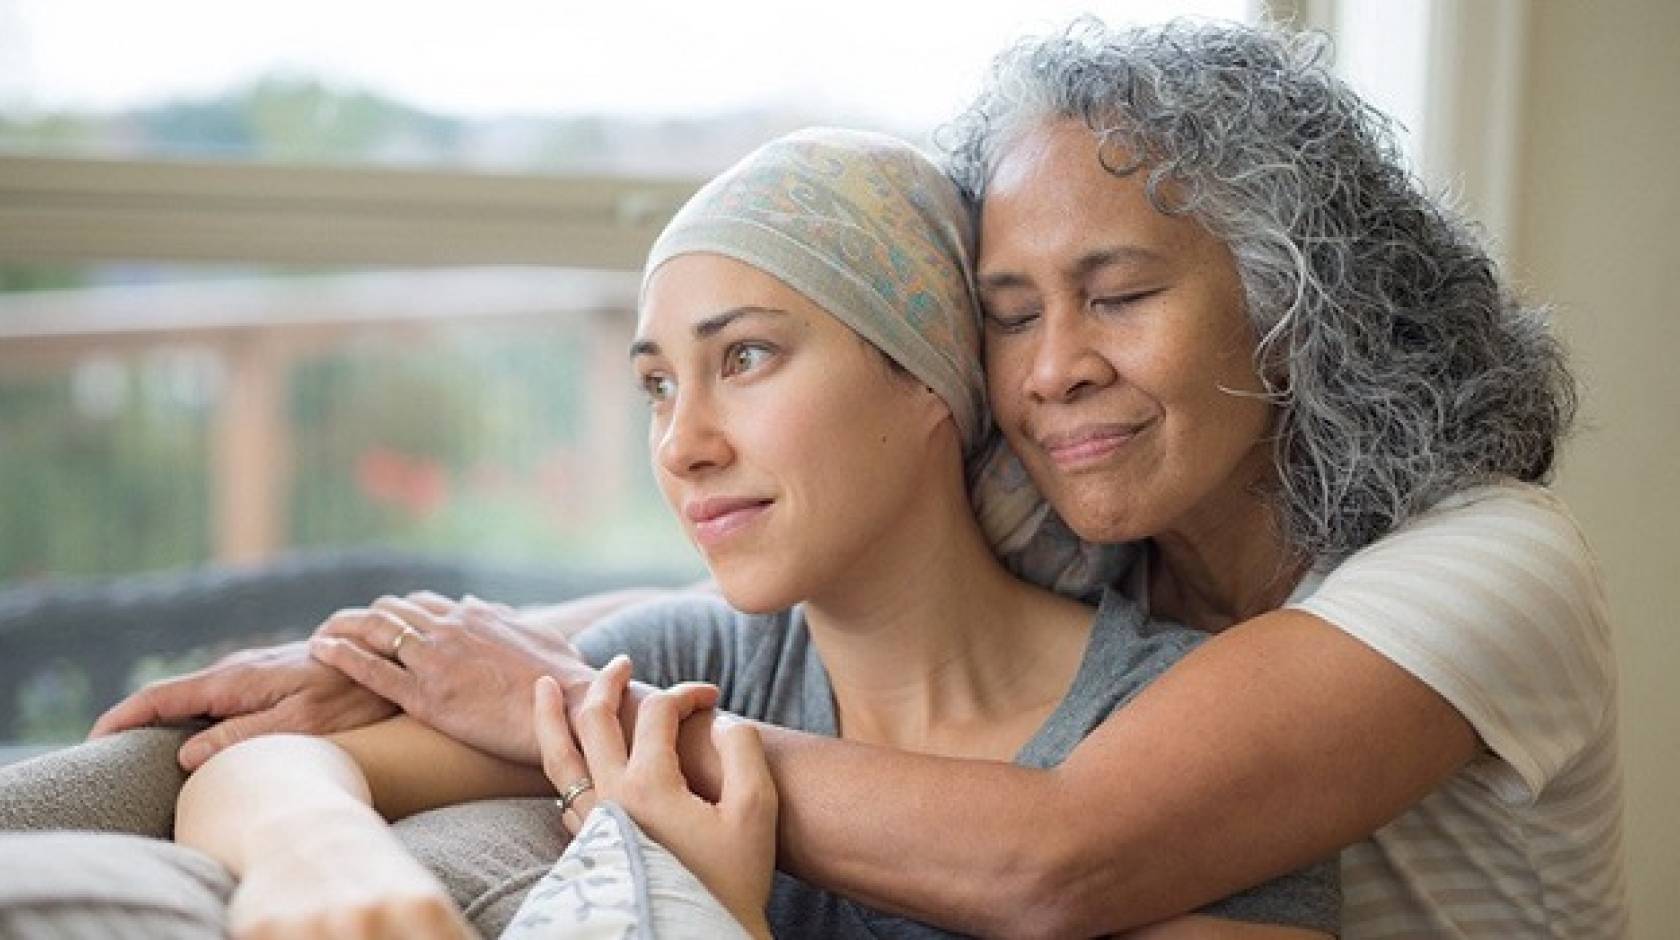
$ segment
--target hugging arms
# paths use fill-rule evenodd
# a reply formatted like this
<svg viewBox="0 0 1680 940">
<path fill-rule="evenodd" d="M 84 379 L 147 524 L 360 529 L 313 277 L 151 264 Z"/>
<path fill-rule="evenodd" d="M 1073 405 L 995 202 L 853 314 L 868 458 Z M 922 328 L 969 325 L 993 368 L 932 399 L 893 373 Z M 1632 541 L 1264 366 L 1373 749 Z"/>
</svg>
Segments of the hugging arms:
<svg viewBox="0 0 1680 940">
<path fill-rule="evenodd" d="M 1209 25 L 1107 32 L 1085 27 L 1022 45 L 1000 60 L 998 78 L 959 122 L 950 166 L 981 215 L 977 275 L 984 306 L 988 390 L 996 423 L 1062 520 L 1089 543 L 1145 545 L 1122 592 L 1151 617 L 1177 621 L 1212 635 L 1048 769 L 943 759 L 771 728 L 762 730 L 784 809 L 778 822 L 783 867 L 850 897 L 954 928 L 1011 936 L 1114 931 L 1181 912 L 1346 848 L 1344 930 L 1358 936 L 1407 936 L 1443 928 L 1484 936 L 1534 932 L 1614 936 L 1623 931 L 1614 678 L 1598 573 L 1566 510 L 1541 487 L 1567 424 L 1574 395 L 1555 344 L 1536 312 L 1515 303 L 1482 248 L 1396 166 L 1381 120 L 1324 69 L 1310 45 L 1262 31 Z M 507 614 L 477 607 L 443 615 L 393 609 L 338 622 L 365 644 L 359 659 L 348 646 L 322 649 L 322 657 L 388 694 L 413 715 L 496 753 L 521 756 L 504 732 L 540 671 L 565 676 L 585 668 Z M 185 691 L 199 711 L 246 711 L 298 700 L 299 688 L 333 687 L 363 708 L 293 648 L 291 677 L 274 698 L 203 709 L 220 679 L 149 693 L 155 702 Z M 437 656 L 404 644 L 405 678 L 369 658 L 391 649 L 396 618 L 432 631 Z M 702 792 L 716 792 L 716 761 L 702 731 L 682 737 L 685 772 Z M 518 704 L 473 705 L 469 677 L 499 676 Z M 1003 519 L 1001 552 L 1032 569 L 1032 548 L 1009 540 Z"/>
</svg>

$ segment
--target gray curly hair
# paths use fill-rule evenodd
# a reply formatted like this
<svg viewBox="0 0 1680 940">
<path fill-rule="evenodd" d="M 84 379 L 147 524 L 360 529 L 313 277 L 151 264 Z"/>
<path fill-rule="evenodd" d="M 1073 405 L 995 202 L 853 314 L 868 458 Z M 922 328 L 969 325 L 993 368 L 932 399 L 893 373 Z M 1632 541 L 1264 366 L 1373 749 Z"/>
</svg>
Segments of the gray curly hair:
<svg viewBox="0 0 1680 940">
<path fill-rule="evenodd" d="M 1085 17 L 1055 35 L 1024 40 L 998 57 L 983 91 L 964 114 L 938 132 L 952 176 L 978 205 L 995 164 L 1022 134 L 1048 120 L 1079 118 L 1097 135 L 1102 165 L 1117 176 L 1143 171 L 1150 201 L 1161 212 L 1189 214 L 1227 244 L 1235 258 L 1258 343 L 1255 362 L 1275 405 L 1276 514 L 1286 543 L 1306 558 L 1339 557 L 1370 543 L 1451 492 L 1502 477 L 1544 482 L 1576 410 L 1576 386 L 1543 309 L 1522 305 L 1501 281 L 1487 252 L 1464 221 L 1426 194 L 1404 167 L 1389 122 L 1327 69 L 1324 37 L 1285 34 L 1272 28 L 1190 21 L 1116 31 Z"/>
</svg>

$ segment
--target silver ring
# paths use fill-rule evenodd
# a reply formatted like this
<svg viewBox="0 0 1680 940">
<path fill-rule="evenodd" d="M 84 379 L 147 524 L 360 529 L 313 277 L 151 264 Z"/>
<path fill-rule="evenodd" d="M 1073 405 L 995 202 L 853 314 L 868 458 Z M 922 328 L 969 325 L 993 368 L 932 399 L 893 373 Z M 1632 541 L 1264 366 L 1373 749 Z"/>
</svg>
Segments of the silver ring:
<svg viewBox="0 0 1680 940">
<path fill-rule="evenodd" d="M 575 801 L 584 793 L 594 788 L 594 784 L 590 777 L 586 775 L 566 787 L 555 802 L 561 814 L 567 812 Z"/>
<path fill-rule="evenodd" d="M 389 655 L 391 659 L 400 661 L 399 653 L 405 641 L 411 637 L 420 637 L 419 631 L 405 624 L 392 641 Z"/>
</svg>

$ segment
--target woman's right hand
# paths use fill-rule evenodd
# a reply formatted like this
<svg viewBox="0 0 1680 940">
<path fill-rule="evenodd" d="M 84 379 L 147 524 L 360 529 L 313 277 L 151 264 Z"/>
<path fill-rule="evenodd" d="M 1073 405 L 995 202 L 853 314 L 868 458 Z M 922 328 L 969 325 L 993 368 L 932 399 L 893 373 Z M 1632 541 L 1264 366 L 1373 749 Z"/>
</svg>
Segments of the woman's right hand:
<svg viewBox="0 0 1680 940">
<path fill-rule="evenodd" d="M 511 608 L 469 597 L 457 602 L 431 594 L 405 598 L 383 597 L 369 608 L 340 611 L 318 628 L 309 646 L 315 658 L 390 701 L 417 720 L 457 740 L 505 760 L 530 766 L 537 763 L 530 694 L 537 676 L 554 674 L 582 687 L 595 675 L 563 633 L 535 628 Z"/>
<path fill-rule="evenodd" d="M 203 717 L 217 719 L 213 725 L 187 739 L 177 757 L 182 769 L 194 771 L 215 754 L 238 743 L 268 733 L 325 734 L 369 725 L 397 713 L 397 706 L 326 665 L 312 659 L 306 643 L 298 641 L 233 653 L 206 667 L 181 676 L 156 681 L 128 696 L 101 715 L 89 735 L 91 739 L 146 725 Z"/>
<path fill-rule="evenodd" d="M 466 940 L 478 936 L 457 909 L 442 885 L 402 847 L 382 824 L 369 825 L 352 818 L 343 825 L 322 825 L 286 848 L 259 860 L 245 872 L 229 906 L 229 933 L 237 940 L 302 940 L 325 937 L 361 940 Z"/>
<path fill-rule="evenodd" d="M 619 711 L 631 670 L 629 660 L 621 655 L 608 664 L 591 684 L 576 715 L 577 737 L 575 742 L 559 686 L 550 677 L 538 681 L 535 691 L 534 719 L 545 772 L 562 793 L 587 773 L 594 790 L 572 804 L 580 822 L 597 796 L 617 803 L 653 838 L 673 853 L 750 933 L 758 937 L 770 936 L 764 912 L 770 893 L 775 861 L 778 796 L 756 729 L 748 722 L 722 716 L 712 723 L 712 735 L 722 761 L 721 797 L 715 804 L 693 794 L 681 770 L 676 747 L 680 724 L 688 715 L 715 705 L 716 688 L 691 682 L 647 695 L 639 705 L 632 744 L 627 748 Z M 576 831 L 572 818 L 566 818 L 566 825 Z"/>
</svg>

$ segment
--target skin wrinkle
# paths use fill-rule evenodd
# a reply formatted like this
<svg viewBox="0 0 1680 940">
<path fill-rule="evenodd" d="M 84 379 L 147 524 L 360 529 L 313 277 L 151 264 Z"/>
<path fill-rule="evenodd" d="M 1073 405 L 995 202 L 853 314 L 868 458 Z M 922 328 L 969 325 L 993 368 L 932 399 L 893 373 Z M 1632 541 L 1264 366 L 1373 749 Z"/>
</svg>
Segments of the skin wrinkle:
<svg viewBox="0 0 1680 940">
<path fill-rule="evenodd" d="M 971 198 L 982 202 L 999 161 L 1036 125 L 1068 117 L 1082 121 L 1102 144 L 1103 161 L 1117 177 L 1142 172 L 1150 200 L 1160 212 L 1189 214 L 1230 245 L 1258 343 L 1254 360 L 1266 391 L 1282 410 L 1271 454 L 1277 473 L 1273 510 L 1288 544 L 1302 557 L 1339 557 L 1369 543 L 1452 491 L 1501 476 L 1543 483 L 1576 411 L 1576 389 L 1543 308 L 1523 306 L 1500 282 L 1492 262 L 1468 223 L 1436 206 L 1404 169 L 1390 122 L 1328 74 L 1322 37 L 1227 31 L 1190 21 L 1110 33 L 1094 20 L 1080 20 L 1058 35 L 1025 40 L 998 58 L 986 93 L 935 138 L 946 151 L 951 172 Z"/>
</svg>

